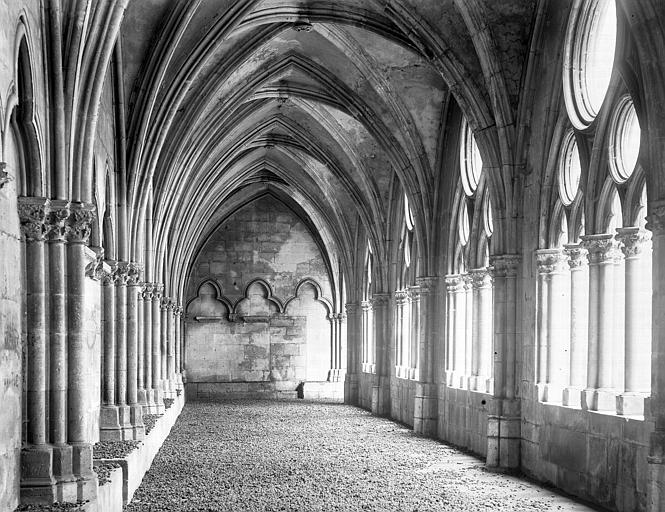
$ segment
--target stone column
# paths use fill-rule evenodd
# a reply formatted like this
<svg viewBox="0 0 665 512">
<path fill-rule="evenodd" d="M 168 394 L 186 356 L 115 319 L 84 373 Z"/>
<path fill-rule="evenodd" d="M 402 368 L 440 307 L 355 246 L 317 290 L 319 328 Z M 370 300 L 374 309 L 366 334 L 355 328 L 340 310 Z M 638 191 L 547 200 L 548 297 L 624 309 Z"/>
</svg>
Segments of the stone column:
<svg viewBox="0 0 665 512">
<path fill-rule="evenodd" d="M 129 263 L 121 261 L 117 261 L 112 264 L 115 281 L 116 313 L 116 361 L 115 365 L 116 369 L 116 400 L 118 411 L 118 416 L 123 439 L 128 440 L 133 439 L 133 430 L 131 426 L 131 413 L 127 399 L 127 319 L 128 315 L 127 300 L 127 287 L 129 279 Z"/>
<path fill-rule="evenodd" d="M 649 372 L 645 370 L 650 368 L 651 313 L 651 268 L 643 263 L 651 263 L 650 244 L 651 232 L 636 227 L 618 228 L 616 239 L 622 244 L 621 249 L 625 258 L 625 344 L 624 348 L 625 380 L 623 391 L 617 402 L 617 413 L 624 415 L 644 415 L 644 400 L 650 392 Z"/>
<path fill-rule="evenodd" d="M 126 388 L 127 392 L 127 402 L 130 412 L 130 429 L 127 436 L 134 440 L 142 440 L 146 434 L 142 418 L 142 407 L 138 399 L 138 343 L 139 337 L 138 314 L 139 305 L 138 296 L 141 284 L 139 282 L 141 268 L 138 264 L 130 262 L 128 266 L 127 299 L 127 358 L 126 362 L 127 374 Z"/>
<path fill-rule="evenodd" d="M 428 350 L 426 343 L 422 338 L 423 333 L 420 327 L 426 325 L 425 319 L 421 320 L 421 288 L 417 285 L 409 288 L 409 323 L 408 328 L 410 329 L 408 362 L 409 372 L 409 378 L 414 379 L 419 379 L 419 374 L 423 371 L 421 363 L 425 354 L 421 350 Z"/>
<path fill-rule="evenodd" d="M 469 273 L 463 274 L 464 286 L 464 299 L 465 303 L 464 308 L 465 315 L 464 328 L 464 332 L 465 340 L 464 345 L 465 349 L 464 362 L 464 374 L 465 380 L 463 388 L 472 390 L 475 389 L 475 378 L 473 375 L 473 351 L 474 347 L 473 343 L 474 325 L 474 305 L 473 282 Z"/>
<path fill-rule="evenodd" d="M 459 275 L 448 275 L 445 277 L 446 291 L 446 318 L 445 322 L 446 330 L 445 340 L 446 344 L 445 359 L 445 374 L 444 381 L 447 386 L 456 386 L 455 379 L 457 364 L 457 357 L 458 351 L 456 345 L 456 324 L 458 320 L 457 315 L 457 289 L 460 283 Z"/>
<path fill-rule="evenodd" d="M 651 382 L 650 415 L 654 423 L 653 430 L 650 435 L 649 444 L 647 488 L 647 510 L 654 512 L 665 510 L 665 317 L 662 313 L 665 309 L 665 201 L 649 202 L 649 214 L 647 218 L 647 229 L 652 232 L 652 243 L 653 251 L 652 274 L 653 291 L 652 300 L 652 311 L 656 313 L 652 315 Z"/>
<path fill-rule="evenodd" d="M 77 497 L 82 500 L 95 500 L 97 493 L 97 478 L 92 469 L 92 431 L 91 424 L 93 411 L 91 405 L 93 401 L 90 393 L 94 386 L 93 382 L 98 376 L 94 370 L 92 348 L 94 344 L 88 339 L 89 333 L 86 332 L 84 315 L 86 302 L 85 289 L 85 270 L 87 262 L 85 248 L 90 236 L 91 225 L 95 218 L 95 208 L 92 204 L 72 203 L 66 225 L 67 255 L 67 303 L 68 307 L 67 352 L 68 365 L 67 370 L 68 381 L 67 400 L 67 430 L 68 440 L 72 447 L 74 475 L 77 479 Z"/>
<path fill-rule="evenodd" d="M 182 317 L 183 309 L 181 305 L 177 305 L 175 312 L 175 346 L 176 384 L 176 388 L 183 391 L 184 387 L 182 376 L 183 367 L 182 366 L 182 351 L 183 347 L 182 324 Z"/>
<path fill-rule="evenodd" d="M 344 402 L 348 404 L 358 405 L 358 374 L 361 372 L 360 365 L 362 350 L 362 335 L 360 332 L 359 304 L 355 303 L 346 303 L 347 325 L 347 340 L 348 346 L 347 353 L 347 370 L 345 375 L 344 396 Z"/>
<path fill-rule="evenodd" d="M 390 414 L 390 392 L 391 342 L 389 314 L 390 294 L 386 293 L 375 293 L 372 297 L 372 303 L 374 326 L 375 367 L 376 371 L 373 384 L 372 393 L 372 414 L 383 416 Z"/>
<path fill-rule="evenodd" d="M 41 501 L 52 502 L 57 499 L 53 469 L 53 457 L 52 448 L 48 443 L 47 382 L 48 371 L 47 360 L 47 335 L 45 237 L 45 224 L 48 207 L 48 199 L 34 197 L 20 197 L 18 204 L 18 210 L 25 247 L 25 267 L 27 347 L 24 367 L 27 377 L 27 388 L 26 392 L 27 404 L 27 445 L 21 451 L 21 497 L 23 501 Z"/>
<path fill-rule="evenodd" d="M 473 336 L 472 340 L 473 346 L 472 352 L 473 356 L 472 373 L 473 390 L 488 393 L 492 391 L 493 385 L 491 374 L 492 346 L 492 281 L 490 273 L 487 268 L 471 270 L 470 274 L 472 282 L 473 298 Z"/>
<path fill-rule="evenodd" d="M 143 297 L 144 283 L 139 281 L 136 285 L 136 297 L 137 305 L 136 304 L 137 319 L 137 401 L 143 408 L 147 407 L 147 399 L 145 385 L 145 341 L 144 336 L 145 332 L 144 321 L 144 304 Z"/>
<path fill-rule="evenodd" d="M 540 270 L 545 273 L 547 284 L 547 296 L 544 298 L 547 304 L 547 314 L 544 327 L 547 332 L 547 340 L 546 387 L 542 400 L 554 403 L 561 403 L 563 396 L 563 389 L 568 382 L 569 346 L 569 329 L 566 322 L 568 305 L 566 289 L 567 269 L 567 257 L 561 249 L 550 249 L 538 252 L 544 264 Z"/>
<path fill-rule="evenodd" d="M 332 335 L 333 339 L 331 355 L 331 368 L 329 372 L 329 380 L 333 382 L 339 382 L 344 380 L 344 372 L 342 369 L 342 357 L 345 334 L 345 315 L 341 313 L 332 314 Z"/>
<path fill-rule="evenodd" d="M 162 353 L 161 304 L 163 289 L 163 285 L 157 283 L 153 283 L 152 304 L 152 310 L 151 314 L 152 318 L 152 384 L 154 400 L 154 404 L 152 414 L 161 414 L 165 411 L 163 402 L 164 394 L 162 380 L 161 365 Z"/>
<path fill-rule="evenodd" d="M 73 451 L 67 440 L 67 306 L 66 297 L 67 289 L 66 268 L 65 223 L 70 213 L 68 201 L 51 200 L 48 218 L 47 234 L 49 254 L 49 281 L 50 289 L 49 298 L 50 354 L 50 440 L 53 447 L 53 469 L 57 482 L 57 502 L 76 501 L 77 491 L 76 479 L 73 474 Z"/>
<path fill-rule="evenodd" d="M 407 357 L 406 353 L 407 347 L 405 341 L 405 310 L 408 299 L 408 293 L 404 290 L 399 290 L 394 293 L 395 312 L 395 325 L 394 329 L 395 337 L 395 363 L 397 376 L 403 378 L 407 377 L 404 373 Z"/>
<path fill-rule="evenodd" d="M 153 310 L 154 288 L 153 283 L 145 282 L 142 293 L 143 297 L 144 315 L 143 313 L 144 320 L 143 324 L 144 330 L 144 387 L 146 391 L 146 412 L 157 415 L 158 403 L 155 396 L 155 389 L 153 385 L 153 318 L 152 314 Z"/>
<path fill-rule="evenodd" d="M 438 423 L 438 395 L 437 384 L 435 380 L 436 340 L 438 340 L 437 307 L 436 295 L 437 291 L 438 277 L 418 277 L 417 282 L 417 288 L 412 288 L 414 322 L 417 330 L 417 359 L 414 363 L 418 369 L 414 403 L 414 432 L 429 436 L 436 436 Z"/>
<path fill-rule="evenodd" d="M 614 411 L 616 407 L 616 392 L 613 387 L 614 339 L 614 271 L 617 258 L 621 255 L 616 240 L 609 234 L 582 236 L 584 247 L 588 250 L 589 268 L 589 324 L 587 388 L 583 393 L 585 409 Z"/>
<path fill-rule="evenodd" d="M 569 364 L 570 370 L 568 386 L 563 390 L 563 405 L 578 407 L 582 407 L 582 393 L 587 382 L 588 332 L 588 313 L 589 299 L 588 266 L 587 251 L 579 244 L 570 244 L 565 246 L 564 252 L 568 257 L 568 263 L 570 271 L 570 308 L 568 312 L 570 320 L 570 343 Z"/>
<path fill-rule="evenodd" d="M 517 302 L 518 298 L 517 285 L 517 276 L 520 260 L 518 254 L 494 255 L 491 260 L 493 278 L 494 334 L 494 366 L 495 378 L 493 396 L 488 405 L 487 463 L 489 467 L 513 470 L 519 468 L 520 462 L 521 427 L 521 403 L 517 391 L 519 385 L 518 372 L 518 363 Z"/>
<path fill-rule="evenodd" d="M 451 299 L 452 303 L 451 312 L 451 317 L 448 322 L 450 333 L 450 342 L 449 351 L 452 361 L 452 377 L 449 383 L 456 387 L 465 387 L 466 380 L 465 369 L 466 345 L 466 297 L 465 282 L 463 276 L 459 275 L 455 275 L 447 277 L 447 286 L 451 293 Z"/>
<path fill-rule="evenodd" d="M 552 270 L 552 257 L 560 252 L 556 249 L 541 249 L 536 251 L 537 279 L 537 308 L 537 361 L 536 386 L 537 400 L 543 401 L 547 400 L 548 364 L 549 357 L 548 352 L 550 344 L 550 333 L 548 328 L 549 314 L 549 298 L 550 274 Z"/>
<path fill-rule="evenodd" d="M 175 398 L 175 388 L 171 373 L 171 362 L 173 361 L 172 342 L 171 336 L 172 332 L 172 300 L 168 297 L 163 297 L 161 303 L 161 330 L 162 334 L 161 357 L 162 388 L 164 392 L 164 398 Z"/>
<path fill-rule="evenodd" d="M 122 440 L 123 438 L 116 398 L 116 311 L 115 304 L 116 298 L 115 275 L 110 266 L 109 271 L 102 277 L 103 293 L 104 320 L 103 327 L 103 347 L 104 352 L 103 365 L 103 403 L 100 410 L 100 440 Z"/>
<path fill-rule="evenodd" d="M 361 322 L 362 326 L 361 339 L 360 341 L 362 350 L 361 366 L 362 365 L 361 371 L 371 373 L 375 373 L 375 343 L 373 329 L 373 323 L 372 306 L 371 301 L 361 301 Z"/>
</svg>

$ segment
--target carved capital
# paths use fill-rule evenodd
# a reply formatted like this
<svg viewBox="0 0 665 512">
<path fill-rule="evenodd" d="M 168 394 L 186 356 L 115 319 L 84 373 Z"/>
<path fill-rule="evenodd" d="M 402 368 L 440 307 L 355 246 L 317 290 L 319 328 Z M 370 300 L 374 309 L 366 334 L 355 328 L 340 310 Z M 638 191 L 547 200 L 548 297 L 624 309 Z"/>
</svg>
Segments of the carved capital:
<svg viewBox="0 0 665 512">
<path fill-rule="evenodd" d="M 152 296 L 153 300 L 161 301 L 163 294 L 164 289 L 164 285 L 161 283 L 152 283 Z"/>
<path fill-rule="evenodd" d="M 611 234 L 601 234 L 597 235 L 588 235 L 581 237 L 582 241 L 582 245 L 588 252 L 589 263 L 596 264 L 610 262 L 615 262 L 620 259 L 622 255 L 618 247 L 619 245 L 616 239 Z"/>
<path fill-rule="evenodd" d="M 516 277 L 521 260 L 520 255 L 512 254 L 505 254 L 503 255 L 497 255 L 490 257 L 490 264 L 492 268 L 492 274 L 497 277 Z"/>
<path fill-rule="evenodd" d="M 357 314 L 359 308 L 359 304 L 357 303 L 346 303 L 345 306 L 347 316 L 351 316 Z"/>
<path fill-rule="evenodd" d="M 568 264 L 570 269 L 572 270 L 584 267 L 588 264 L 588 251 L 582 245 L 578 243 L 579 244 L 566 244 L 564 247 L 564 252 L 568 258 Z"/>
<path fill-rule="evenodd" d="M 459 274 L 453 274 L 445 276 L 445 281 L 446 287 L 448 292 L 452 293 L 456 293 L 464 290 L 465 282 L 463 276 Z"/>
<path fill-rule="evenodd" d="M 87 244 L 90 236 L 92 224 L 96 218 L 96 213 L 93 205 L 85 203 L 70 203 L 70 214 L 66 221 L 65 228 L 65 236 L 68 243 L 80 243 Z"/>
<path fill-rule="evenodd" d="M 538 274 L 545 275 L 560 272 L 566 269 L 567 256 L 562 249 L 541 249 L 536 251 L 536 256 L 537 270 Z"/>
<path fill-rule="evenodd" d="M 51 242 L 64 242 L 66 229 L 65 227 L 66 221 L 70 214 L 69 204 L 67 201 L 59 200 L 50 200 L 49 210 L 46 221 L 46 238 Z"/>
<path fill-rule="evenodd" d="M 652 234 L 650 231 L 638 228 L 639 227 L 626 227 L 624 228 L 618 228 L 616 238 L 621 244 L 621 250 L 626 258 L 631 258 L 638 257 L 642 252 L 647 242 L 651 240 Z"/>
<path fill-rule="evenodd" d="M 381 307 L 385 307 L 389 304 L 390 300 L 390 294 L 386 293 L 374 293 L 371 300 L 373 309 L 379 308 Z"/>
<path fill-rule="evenodd" d="M 22 234 L 27 242 L 44 241 L 46 232 L 46 220 L 49 207 L 49 202 L 46 198 L 32 197 L 18 197 L 18 211 L 21 229 Z"/>
<path fill-rule="evenodd" d="M 396 304 L 398 305 L 402 305 L 408 302 L 410 298 L 410 294 L 408 290 L 404 289 L 403 290 L 399 290 L 395 291 L 394 295 Z"/>
<path fill-rule="evenodd" d="M 142 299 L 146 301 L 148 301 L 152 300 L 153 296 L 153 284 L 149 282 L 143 282 L 145 283 L 140 283 L 142 284 L 142 288 L 140 294 Z"/>
<path fill-rule="evenodd" d="M 471 280 L 471 284 L 474 289 L 478 289 L 487 288 L 492 285 L 492 278 L 490 270 L 487 268 L 481 268 L 477 269 L 472 269 L 469 274 Z"/>
<path fill-rule="evenodd" d="M 372 310 L 372 301 L 370 300 L 363 300 L 365 301 L 361 301 L 360 306 L 362 311 L 364 312 Z"/>
<path fill-rule="evenodd" d="M 141 264 L 134 262 L 129 262 L 127 266 L 128 282 L 128 286 L 140 286 L 140 281 L 142 270 L 143 268 Z"/>
<path fill-rule="evenodd" d="M 172 307 L 172 299 L 166 296 L 162 296 L 160 300 L 160 309 L 163 311 L 169 311 Z"/>
<path fill-rule="evenodd" d="M 422 276 L 416 278 L 416 283 L 419 288 L 419 294 L 427 294 L 435 292 L 437 287 L 440 280 L 438 276 Z"/>
<path fill-rule="evenodd" d="M 104 280 L 106 273 L 104 269 L 104 262 L 103 258 L 104 254 L 104 249 L 100 247 L 94 249 L 95 253 L 95 259 L 90 263 L 86 266 L 85 273 L 86 276 L 96 281 Z"/>
<path fill-rule="evenodd" d="M 6 162 L 0 162 L 0 189 L 2 189 L 6 183 L 7 184 L 12 179 L 11 177 L 6 170 Z"/>
</svg>

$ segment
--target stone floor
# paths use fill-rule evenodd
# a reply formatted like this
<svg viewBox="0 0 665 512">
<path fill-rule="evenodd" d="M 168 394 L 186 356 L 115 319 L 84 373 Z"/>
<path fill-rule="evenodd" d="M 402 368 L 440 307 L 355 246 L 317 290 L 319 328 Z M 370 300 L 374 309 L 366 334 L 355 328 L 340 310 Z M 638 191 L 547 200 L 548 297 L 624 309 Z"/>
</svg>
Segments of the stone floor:
<svg viewBox="0 0 665 512">
<path fill-rule="evenodd" d="M 441 443 L 414 435 L 411 430 L 391 421 L 374 417 L 365 411 L 351 406 L 291 401 L 237 401 L 222 403 L 191 403 L 187 404 L 128 507 L 127 511 L 181 511 L 190 510 L 231 511 L 331 511 L 528 511 L 586 511 L 591 509 L 544 488 L 518 478 L 486 472 L 481 461 Z"/>
</svg>

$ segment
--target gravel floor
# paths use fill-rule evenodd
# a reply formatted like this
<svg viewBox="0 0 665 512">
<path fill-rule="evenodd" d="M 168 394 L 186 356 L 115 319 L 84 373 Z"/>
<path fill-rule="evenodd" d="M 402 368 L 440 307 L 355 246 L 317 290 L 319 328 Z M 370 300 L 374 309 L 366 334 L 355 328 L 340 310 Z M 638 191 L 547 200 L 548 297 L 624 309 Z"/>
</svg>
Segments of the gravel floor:
<svg viewBox="0 0 665 512">
<path fill-rule="evenodd" d="M 587 511 L 591 509 L 560 496 L 546 489 L 520 479 L 486 472 L 479 460 L 438 442 L 413 435 L 411 430 L 388 420 L 373 417 L 365 411 L 349 406 L 302 402 L 237 401 L 222 403 L 188 403 L 126 510 L 131 511 L 333 511 L 539 511 L 548 510 Z"/>
</svg>

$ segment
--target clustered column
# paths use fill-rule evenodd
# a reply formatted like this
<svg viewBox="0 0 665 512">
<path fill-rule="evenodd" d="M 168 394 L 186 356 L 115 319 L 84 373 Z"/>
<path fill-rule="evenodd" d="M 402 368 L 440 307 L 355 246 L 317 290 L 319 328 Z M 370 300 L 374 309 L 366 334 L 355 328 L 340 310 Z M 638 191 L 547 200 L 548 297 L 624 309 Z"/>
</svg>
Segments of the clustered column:
<svg viewBox="0 0 665 512">
<path fill-rule="evenodd" d="M 609 234 L 582 236 L 583 246 L 588 250 L 589 268 L 589 319 L 587 388 L 584 392 L 584 407 L 588 409 L 614 411 L 616 407 L 616 394 L 613 379 L 615 356 L 615 338 L 618 334 L 615 328 L 614 302 L 615 296 L 615 269 L 618 259 L 622 256 L 614 236 Z"/>
<path fill-rule="evenodd" d="M 617 413 L 624 415 L 644 415 L 644 399 L 650 392 L 649 372 L 644 370 L 650 368 L 651 315 L 652 311 L 651 302 L 651 232 L 637 227 L 617 228 L 617 240 L 622 244 L 621 249 L 625 258 L 625 333 L 624 362 L 625 366 L 624 389 L 617 402 Z"/>
<path fill-rule="evenodd" d="M 372 393 L 372 412 L 377 415 L 385 415 L 389 413 L 390 409 L 390 379 L 391 357 L 391 338 L 389 316 L 390 293 L 375 293 L 372 297 L 372 306 L 375 342 L 374 341 L 376 371 L 374 378 Z"/>
<path fill-rule="evenodd" d="M 466 300 L 465 281 L 462 275 L 450 275 L 446 277 L 447 301 L 447 314 L 448 362 L 449 370 L 447 382 L 450 386 L 464 388 L 468 379 L 465 370 L 466 344 Z"/>
<path fill-rule="evenodd" d="M 472 363 L 470 383 L 469 388 L 478 391 L 491 393 L 493 388 L 491 377 L 492 335 L 492 280 L 488 268 L 475 269 L 470 272 L 472 287 L 473 326 L 472 331 Z"/>
<path fill-rule="evenodd" d="M 360 364 L 362 357 L 362 352 L 364 349 L 362 337 L 362 327 L 359 315 L 359 307 L 358 303 L 346 303 L 347 329 L 347 343 L 350 348 L 347 352 L 347 369 L 345 377 L 345 386 L 344 399 L 345 403 L 358 405 L 358 375 L 361 371 Z"/>
<path fill-rule="evenodd" d="M 587 251 L 579 244 L 569 244 L 564 247 L 564 252 L 568 257 L 568 263 L 570 271 L 570 308 L 567 313 L 570 319 L 570 365 L 569 382 L 563 393 L 563 405 L 581 407 L 583 402 L 582 392 L 587 382 L 588 333 L 588 308 L 589 304 L 588 291 L 588 262 Z"/>
<path fill-rule="evenodd" d="M 329 381 L 336 382 L 344 381 L 344 365 L 342 360 L 342 356 L 346 343 L 346 316 L 342 313 L 338 313 L 331 316 L 331 333 L 332 337 L 331 350 L 331 367 L 329 373 Z"/>
</svg>

